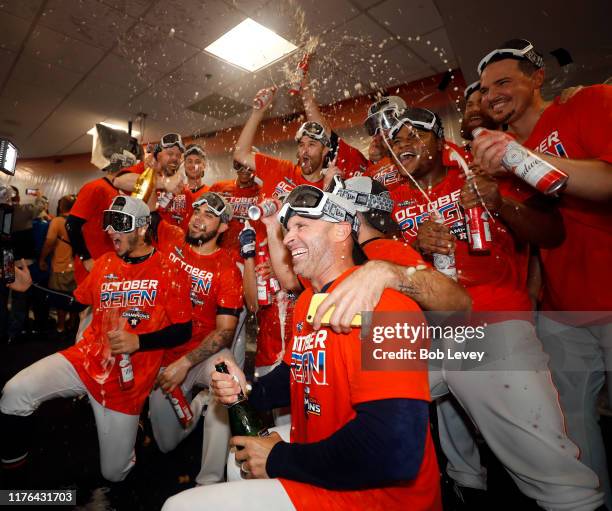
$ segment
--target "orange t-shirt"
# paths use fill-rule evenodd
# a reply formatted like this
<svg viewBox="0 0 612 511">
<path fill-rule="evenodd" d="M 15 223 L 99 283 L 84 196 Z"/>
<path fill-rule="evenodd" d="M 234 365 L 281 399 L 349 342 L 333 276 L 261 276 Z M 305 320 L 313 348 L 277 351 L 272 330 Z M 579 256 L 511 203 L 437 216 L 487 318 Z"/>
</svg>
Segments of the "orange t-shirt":
<svg viewBox="0 0 612 511">
<path fill-rule="evenodd" d="M 360 176 L 366 173 L 367 168 L 370 164 L 369 160 L 356 148 L 346 143 L 343 139 L 338 139 L 338 149 L 336 159 L 336 165 L 344 174 L 344 179 L 348 179 L 352 177 Z"/>
<path fill-rule="evenodd" d="M 56 240 L 52 254 L 51 265 L 52 272 L 56 273 L 73 271 L 74 267 L 73 264 L 72 249 L 65 226 L 67 217 L 59 216 L 52 219 L 49 226 L 46 238 Z"/>
<path fill-rule="evenodd" d="M 310 182 L 303 177 L 301 167 L 288 160 L 284 160 L 276 158 L 260 153 L 255 153 L 256 176 L 263 181 L 260 192 L 261 199 L 270 198 L 276 198 L 288 194 L 296 187 L 304 184 L 322 188 L 323 184 L 323 178 L 316 182 Z"/>
<path fill-rule="evenodd" d="M 428 371 L 362 371 L 360 330 L 354 328 L 349 335 L 336 334 L 329 328 L 323 327 L 316 332 L 306 321 L 307 312 L 313 293 L 312 289 L 307 289 L 299 297 L 295 307 L 293 322 L 293 339 L 289 342 L 284 360 L 291 368 L 291 442 L 314 443 L 327 438 L 340 429 L 356 416 L 354 406 L 360 403 L 385 399 L 402 398 L 430 401 Z M 336 491 L 285 479 L 279 479 L 298 511 L 315 509 L 320 510 L 359 509 L 388 511 L 407 510 L 437 511 L 442 509 L 438 466 L 431 436 L 428 428 L 423 458 L 419 472 L 414 480 L 384 487 L 353 491 Z M 415 302 L 394 290 L 385 290 L 375 311 L 409 311 L 416 315 L 420 310 Z M 356 268 L 352 268 L 339 277 L 330 288 L 331 290 Z"/>
<path fill-rule="evenodd" d="M 194 202 L 199 198 L 205 193 L 212 190 L 206 185 L 203 185 L 196 189 L 190 189 L 190 190 L 192 197 L 192 201 Z"/>
<path fill-rule="evenodd" d="M 428 192 L 434 206 L 429 206 L 419 191 L 407 185 L 400 186 L 390 194 L 395 202 L 393 214 L 405 240 L 411 244 L 416 238 L 419 225 L 428 218 L 432 207 L 436 209 L 444 220 L 444 224 L 450 227 L 452 233 L 457 239 L 455 252 L 456 266 L 460 284 L 464 286 L 473 300 L 473 311 L 527 311 L 532 309 L 526 286 L 529 252 L 527 244 L 518 245 L 509 229 L 498 219 L 489 223 L 492 240 L 490 255 L 473 255 L 469 251 L 464 213 L 459 203 L 461 190 L 465 182 L 465 177 L 461 171 L 455 167 L 449 167 L 447 177 Z M 501 194 L 522 201 L 533 194 L 533 190 L 517 178 L 511 176 L 499 183 Z M 445 165 L 454 164 L 445 157 Z"/>
<path fill-rule="evenodd" d="M 612 244 L 612 208 L 609 202 L 597 202 L 580 199 L 561 192 L 559 208 L 564 220 L 566 234 L 564 242 L 558 248 L 541 250 L 544 282 L 542 309 L 552 311 L 612 311 L 612 270 L 610 266 L 610 248 Z M 525 144 L 529 149 L 559 157 L 575 159 L 594 159 L 612 163 L 612 86 L 606 85 L 595 85 L 581 90 L 565 103 L 561 104 L 558 97 L 543 113 Z"/>
<path fill-rule="evenodd" d="M 193 207 L 192 205 L 194 201 L 192 193 L 185 185 L 180 193 L 174 194 L 172 199 L 166 208 L 158 208 L 158 212 L 163 219 L 170 223 L 179 227 L 184 231 L 187 232 L 190 219 L 193 213 Z M 157 191 L 158 197 L 166 192 Z"/>
<path fill-rule="evenodd" d="M 367 167 L 366 175 L 371 178 L 378 181 L 386 187 L 390 191 L 404 183 L 404 179 L 398 169 L 394 161 L 388 156 L 386 156 L 376 163 L 372 163 Z"/>
<path fill-rule="evenodd" d="M 134 377 L 134 387 L 123 391 L 119 384 L 118 358 L 111 356 L 107 332 L 122 327 L 132 333 L 139 334 L 154 332 L 175 323 L 183 323 L 191 320 L 192 312 L 189 297 L 189 282 L 186 274 L 180 271 L 163 255 L 158 251 L 142 263 L 128 264 L 113 253 L 107 253 L 97 259 L 91 272 L 75 291 L 74 296 L 80 303 L 92 305 L 93 311 L 92 321 L 85 331 L 81 342 L 61 352 L 75 368 L 80 378 L 96 401 L 113 410 L 132 415 L 138 415 L 153 386 L 159 370 L 164 350 L 137 351 L 130 355 Z"/>
<path fill-rule="evenodd" d="M 86 220 L 82 228 L 82 233 L 87 249 L 94 260 L 109 251 L 113 251 L 113 246 L 108 236 L 102 229 L 103 211 L 109 208 L 114 198 L 123 193 L 112 185 L 108 178 L 100 178 L 85 184 L 79 191 L 75 202 L 71 210 L 70 215 Z M 83 266 L 80 258 L 75 258 L 75 278 L 78 284 L 86 278 L 87 272 Z"/>
<path fill-rule="evenodd" d="M 224 313 L 223 309 L 229 309 L 225 313 L 242 309 L 243 305 L 243 299 L 242 276 L 236 264 L 235 258 L 226 250 L 222 248 L 211 254 L 205 255 L 196 253 L 186 241 L 184 232 L 178 227 L 163 221 L 158 225 L 158 246 L 160 251 L 165 254 L 173 265 L 184 272 L 191 280 L 191 286 L 190 297 L 193 311 L 192 322 L 192 336 L 189 342 L 174 348 L 167 350 L 162 365 L 167 365 L 197 347 L 206 336 L 216 328 L 216 315 Z"/>
<path fill-rule="evenodd" d="M 259 195 L 260 187 L 256 184 L 243 188 L 239 187 L 234 180 L 216 182 L 211 186 L 210 191 L 222 195 L 229 203 L 233 209 L 233 216 L 227 230 L 223 235 L 220 246 L 232 251 L 237 257 L 240 247 L 238 237 L 244 226 L 245 221 L 248 220 L 248 208 L 252 205 L 259 203 Z M 256 222 L 250 221 L 250 225 L 256 230 L 257 238 L 261 240 L 266 237 L 265 225 L 261 222 Z"/>
</svg>

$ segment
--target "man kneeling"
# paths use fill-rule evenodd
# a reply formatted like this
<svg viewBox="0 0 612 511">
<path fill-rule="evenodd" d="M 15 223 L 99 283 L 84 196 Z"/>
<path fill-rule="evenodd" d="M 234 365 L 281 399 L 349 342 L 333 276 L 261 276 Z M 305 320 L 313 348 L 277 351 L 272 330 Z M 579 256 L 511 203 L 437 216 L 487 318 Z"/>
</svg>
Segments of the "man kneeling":
<svg viewBox="0 0 612 511">
<path fill-rule="evenodd" d="M 362 256 L 354 237 L 358 229 L 354 204 L 308 185 L 301 185 L 289 195 L 279 215 L 282 224 L 288 230 L 283 242 L 291 253 L 295 272 L 310 280 L 313 288 L 303 292 L 295 306 L 292 341 L 281 364 L 254 385 L 249 400 L 256 408 L 265 409 L 291 405 L 291 442 L 284 442 L 276 431 L 265 437 L 233 437 L 230 444 L 239 448 L 235 458 L 241 465 L 244 480 L 187 490 L 167 500 L 162 511 L 195 509 L 254 510 L 332 509 L 441 510 L 438 469 L 428 423 L 429 388 L 426 371 L 362 371 L 359 329 L 354 329 L 348 334 L 337 334 L 324 325 L 316 332 L 305 320 L 314 290 L 327 293 L 355 270 L 355 256 Z M 230 361 L 225 361 L 231 375 L 213 372 L 211 388 L 221 402 L 231 404 L 237 401 L 240 390 L 247 388 L 244 374 Z M 415 302 L 393 290 L 385 290 L 375 311 L 420 311 Z"/>
</svg>

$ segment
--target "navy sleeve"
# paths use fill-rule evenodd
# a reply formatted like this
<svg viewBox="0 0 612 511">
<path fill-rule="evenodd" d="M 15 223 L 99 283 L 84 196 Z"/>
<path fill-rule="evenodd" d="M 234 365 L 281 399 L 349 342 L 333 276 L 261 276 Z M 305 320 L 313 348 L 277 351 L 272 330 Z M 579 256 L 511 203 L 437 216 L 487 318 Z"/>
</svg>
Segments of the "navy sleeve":
<svg viewBox="0 0 612 511">
<path fill-rule="evenodd" d="M 140 351 L 145 351 L 169 348 L 175 347 L 185 343 L 191 338 L 192 330 L 192 321 L 187 321 L 189 322 L 172 324 L 156 331 L 139 335 Z"/>
<path fill-rule="evenodd" d="M 411 481 L 418 473 L 422 462 L 427 434 L 429 405 L 425 401 L 409 399 L 387 399 L 362 403 L 356 406 L 357 416 L 328 438 L 318 442 L 305 444 L 280 442 L 273 447 L 267 461 L 266 470 L 270 478 L 284 478 L 334 490 L 355 490 L 388 485 L 393 483 Z"/>
<path fill-rule="evenodd" d="M 253 385 L 252 391 L 249 395 L 249 401 L 255 409 L 262 411 L 280 407 L 284 407 L 290 405 L 290 368 L 286 363 L 282 362 L 276 368 L 266 375 L 260 378 Z"/>
</svg>

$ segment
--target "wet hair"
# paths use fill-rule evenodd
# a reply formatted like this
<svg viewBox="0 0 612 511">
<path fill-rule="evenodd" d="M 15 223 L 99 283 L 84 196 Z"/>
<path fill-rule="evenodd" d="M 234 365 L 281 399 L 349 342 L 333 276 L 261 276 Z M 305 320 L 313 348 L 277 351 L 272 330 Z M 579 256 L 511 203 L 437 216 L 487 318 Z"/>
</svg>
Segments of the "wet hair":
<svg viewBox="0 0 612 511">
<path fill-rule="evenodd" d="M 70 211 L 73 206 L 76 199 L 76 195 L 66 195 L 61 198 L 58 202 L 58 207 L 57 211 L 59 216 L 62 213 L 66 213 L 70 212 Z"/>
</svg>

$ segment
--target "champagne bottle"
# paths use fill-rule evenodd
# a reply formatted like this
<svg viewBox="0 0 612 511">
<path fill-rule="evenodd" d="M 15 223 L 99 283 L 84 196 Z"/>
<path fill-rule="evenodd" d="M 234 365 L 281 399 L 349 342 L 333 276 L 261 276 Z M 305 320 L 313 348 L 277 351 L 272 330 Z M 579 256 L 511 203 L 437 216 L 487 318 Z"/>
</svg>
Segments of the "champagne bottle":
<svg viewBox="0 0 612 511">
<path fill-rule="evenodd" d="M 232 436 L 269 436 L 269 430 L 264 427 L 258 412 L 252 406 L 241 390 L 236 402 L 228 406 L 228 410 L 230 426 Z M 226 364 L 222 362 L 215 365 L 216 370 L 222 373 L 229 374 Z"/>
<path fill-rule="evenodd" d="M 152 167 L 147 167 L 144 171 L 138 178 L 135 184 L 133 192 L 132 191 L 131 196 L 142 200 L 146 203 L 151 195 L 154 189 L 155 177 L 155 173 Z"/>
</svg>

